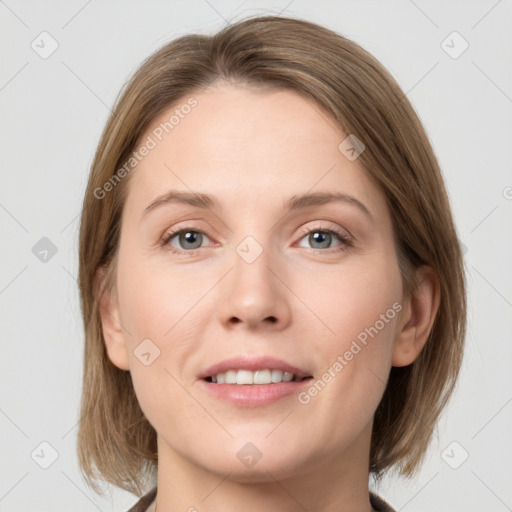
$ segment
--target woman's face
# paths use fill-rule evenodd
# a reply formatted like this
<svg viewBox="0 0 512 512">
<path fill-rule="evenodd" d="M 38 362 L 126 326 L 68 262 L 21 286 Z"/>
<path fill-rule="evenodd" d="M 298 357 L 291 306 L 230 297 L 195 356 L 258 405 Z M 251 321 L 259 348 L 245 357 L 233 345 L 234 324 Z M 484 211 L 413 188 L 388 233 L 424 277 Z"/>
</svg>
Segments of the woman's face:
<svg viewBox="0 0 512 512">
<path fill-rule="evenodd" d="M 329 464 L 340 469 L 351 459 L 367 460 L 374 411 L 380 402 L 393 359 L 394 340 L 401 326 L 402 283 L 393 241 L 391 218 L 383 196 L 364 171 L 355 153 L 347 149 L 346 136 L 318 105 L 289 90 L 274 91 L 222 84 L 194 95 L 186 108 L 188 96 L 160 116 L 141 139 L 147 148 L 133 173 L 123 213 L 117 276 L 117 301 L 111 313 L 122 326 L 116 343 L 108 343 L 109 358 L 120 368 L 130 370 L 140 406 L 158 434 L 160 461 L 183 461 L 240 480 L 287 476 L 314 471 Z M 256 379 L 263 384 L 214 383 L 212 379 L 245 382 Z M 284 370 L 306 380 L 268 383 L 290 378 Z"/>
</svg>

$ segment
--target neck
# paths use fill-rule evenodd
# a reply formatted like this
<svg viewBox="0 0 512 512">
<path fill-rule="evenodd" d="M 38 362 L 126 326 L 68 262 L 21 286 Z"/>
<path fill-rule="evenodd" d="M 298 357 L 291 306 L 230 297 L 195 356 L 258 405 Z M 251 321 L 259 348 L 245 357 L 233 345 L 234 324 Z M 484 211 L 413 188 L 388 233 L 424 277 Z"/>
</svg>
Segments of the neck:
<svg viewBox="0 0 512 512">
<path fill-rule="evenodd" d="M 221 510 L 225 512 L 233 512 L 241 510 L 245 512 L 259 512 L 263 510 L 285 512 L 295 512 L 303 510 L 313 510 L 317 512 L 373 512 L 369 499 L 368 478 L 369 441 L 371 432 L 371 426 L 350 447 L 347 453 L 330 456 L 324 454 L 317 460 L 312 460 L 286 473 L 272 468 L 262 468 L 248 480 L 233 471 L 223 473 L 213 472 L 183 457 L 158 436 L 158 487 L 155 512 L 168 512 L 181 510 L 191 512 L 211 512 Z"/>
</svg>

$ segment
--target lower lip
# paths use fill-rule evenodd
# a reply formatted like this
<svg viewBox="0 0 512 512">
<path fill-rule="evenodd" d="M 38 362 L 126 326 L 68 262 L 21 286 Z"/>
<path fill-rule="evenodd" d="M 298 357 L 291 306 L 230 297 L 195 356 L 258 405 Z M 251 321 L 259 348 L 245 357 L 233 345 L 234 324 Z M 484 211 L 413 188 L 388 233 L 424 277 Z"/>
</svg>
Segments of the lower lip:
<svg viewBox="0 0 512 512">
<path fill-rule="evenodd" d="M 201 379 L 202 384 L 209 393 L 216 397 L 229 402 L 237 406 L 246 407 L 259 407 L 269 405 L 283 398 L 300 392 L 302 388 L 309 385 L 312 378 L 310 378 L 297 382 L 285 382 L 269 384 L 249 385 L 223 384 L 212 383 Z"/>
</svg>

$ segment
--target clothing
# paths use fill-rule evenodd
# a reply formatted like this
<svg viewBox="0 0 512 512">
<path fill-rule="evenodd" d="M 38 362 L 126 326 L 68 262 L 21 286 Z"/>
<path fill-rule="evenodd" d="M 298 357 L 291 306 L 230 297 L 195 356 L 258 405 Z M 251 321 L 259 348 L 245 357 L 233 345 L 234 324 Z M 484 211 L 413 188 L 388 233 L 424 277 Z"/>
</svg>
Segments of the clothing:
<svg viewBox="0 0 512 512">
<path fill-rule="evenodd" d="M 370 491 L 370 503 L 374 509 L 378 512 L 396 512 L 396 510 L 388 503 L 382 498 L 378 495 Z"/>
<path fill-rule="evenodd" d="M 156 485 L 155 487 L 148 492 L 148 493 L 141 497 L 139 501 L 133 506 L 127 512 L 147 512 L 149 507 L 153 502 L 156 496 L 157 490 Z"/>
<path fill-rule="evenodd" d="M 139 501 L 131 508 L 127 512 L 149 512 L 154 509 L 149 507 L 154 503 L 157 491 L 157 487 L 155 487 L 148 492 L 148 493 L 141 497 Z M 370 502 L 373 508 L 378 512 L 396 512 L 396 510 L 392 507 L 378 495 L 370 491 Z"/>
</svg>

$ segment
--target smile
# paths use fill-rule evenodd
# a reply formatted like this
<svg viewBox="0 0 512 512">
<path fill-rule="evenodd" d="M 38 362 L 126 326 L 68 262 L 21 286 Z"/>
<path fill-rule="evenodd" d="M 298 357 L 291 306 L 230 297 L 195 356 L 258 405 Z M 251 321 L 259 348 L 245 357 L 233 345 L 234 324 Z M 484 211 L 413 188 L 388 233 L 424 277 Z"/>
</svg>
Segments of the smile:
<svg viewBox="0 0 512 512">
<path fill-rule="evenodd" d="M 241 369 L 237 370 L 229 370 L 225 372 L 221 372 L 217 374 L 206 378 L 207 382 L 222 384 L 249 385 L 261 385 L 285 382 L 299 382 L 309 377 L 300 378 L 292 373 L 275 369 L 265 369 L 254 371 Z"/>
</svg>

